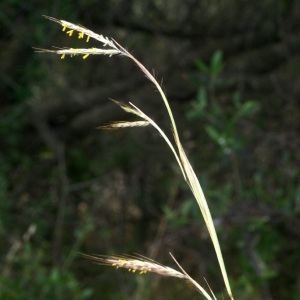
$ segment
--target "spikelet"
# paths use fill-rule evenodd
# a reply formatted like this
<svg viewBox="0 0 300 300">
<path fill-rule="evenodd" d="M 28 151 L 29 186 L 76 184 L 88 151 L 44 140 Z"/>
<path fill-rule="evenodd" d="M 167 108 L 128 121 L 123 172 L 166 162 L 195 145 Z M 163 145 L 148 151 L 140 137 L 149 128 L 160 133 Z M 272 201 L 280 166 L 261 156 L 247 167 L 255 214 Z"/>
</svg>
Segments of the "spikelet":
<svg viewBox="0 0 300 300">
<path fill-rule="evenodd" d="M 108 45 L 109 47 L 117 49 L 117 48 L 113 41 L 102 35 L 97 34 L 94 32 L 80 25 L 77 25 L 67 21 L 61 20 L 51 17 L 44 15 L 44 17 L 50 20 L 58 23 L 63 27 L 61 31 L 66 31 L 66 33 L 70 36 L 72 36 L 73 32 L 76 31 L 78 32 L 78 38 L 83 38 L 84 36 L 85 35 L 94 39 L 102 43 L 103 43 L 104 46 Z M 87 42 L 90 40 L 88 39 L 85 41 Z M 71 29 L 67 31 L 66 30 L 66 29 Z"/>
<path fill-rule="evenodd" d="M 134 257 L 126 256 L 109 256 L 97 255 L 93 256 L 82 254 L 86 258 L 90 259 L 96 263 L 111 266 L 118 268 L 124 268 L 131 272 L 136 273 L 134 272 L 139 272 L 139 274 L 144 274 L 150 272 L 158 274 L 164 276 L 176 277 L 178 278 L 187 279 L 186 275 L 176 270 L 158 263 L 142 256 L 132 256 Z"/>
<path fill-rule="evenodd" d="M 111 56 L 114 55 L 119 54 L 119 51 L 112 49 L 89 48 L 85 49 L 86 48 L 68 48 L 55 50 L 51 50 L 39 48 L 33 48 L 38 52 L 44 52 L 60 54 L 61 55 L 61 59 L 65 59 L 65 55 L 69 55 L 72 57 L 76 55 L 81 54 L 83 55 L 83 59 L 85 59 L 90 55 L 107 55 Z"/>
<path fill-rule="evenodd" d="M 150 123 L 147 121 L 130 121 L 132 122 L 126 121 L 119 121 L 115 122 L 112 122 L 105 125 L 99 126 L 98 125 L 97 129 L 111 130 L 123 128 L 132 127 L 144 127 L 149 125 Z"/>
</svg>

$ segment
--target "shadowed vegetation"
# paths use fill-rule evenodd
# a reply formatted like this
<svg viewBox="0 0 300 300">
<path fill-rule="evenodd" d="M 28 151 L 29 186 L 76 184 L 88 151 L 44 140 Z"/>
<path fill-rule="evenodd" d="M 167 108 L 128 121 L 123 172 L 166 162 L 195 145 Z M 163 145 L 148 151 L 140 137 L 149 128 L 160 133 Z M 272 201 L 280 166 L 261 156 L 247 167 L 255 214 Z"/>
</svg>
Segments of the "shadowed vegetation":
<svg viewBox="0 0 300 300">
<path fill-rule="evenodd" d="M 63 34 L 60 27 L 44 20 L 41 13 L 86 26 L 94 31 L 116 39 L 148 67 L 157 71 L 156 79 L 164 78 L 163 86 L 172 107 L 183 145 L 200 180 L 211 210 L 236 299 L 297 299 L 299 292 L 299 178 L 299 48 L 299 1 L 169 1 L 116 1 L 71 3 L 66 1 L 49 4 L 5 0 L 0 3 L 1 39 L 1 78 L 0 169 L 1 259 L 0 298 L 19 299 L 33 295 L 40 298 L 106 299 L 198 299 L 199 295 L 179 280 L 135 275 L 119 270 L 95 266 L 82 258 L 78 253 L 130 254 L 134 252 L 141 253 L 166 265 L 177 268 L 167 253 L 172 252 L 188 274 L 205 287 L 204 275 L 219 300 L 224 287 L 212 246 L 194 200 L 181 179 L 181 175 L 170 153 L 153 130 L 146 128 L 127 129 L 105 133 L 94 129 L 113 120 L 136 121 L 113 105 L 108 98 L 132 102 L 157 121 L 168 135 L 172 134 L 158 96 L 137 68 L 126 59 L 90 56 L 83 60 L 81 56 L 60 60 L 58 56 L 34 53 L 30 47 L 49 48 L 52 44 L 64 47 L 82 47 L 87 42 Z"/>
</svg>

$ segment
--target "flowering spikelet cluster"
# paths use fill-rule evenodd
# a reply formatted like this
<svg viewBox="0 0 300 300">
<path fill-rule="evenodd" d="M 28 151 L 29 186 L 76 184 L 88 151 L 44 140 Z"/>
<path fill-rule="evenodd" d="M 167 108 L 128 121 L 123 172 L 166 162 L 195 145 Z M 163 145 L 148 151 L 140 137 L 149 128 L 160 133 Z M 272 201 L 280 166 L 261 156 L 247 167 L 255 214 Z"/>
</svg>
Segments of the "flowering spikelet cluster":
<svg viewBox="0 0 300 300">
<path fill-rule="evenodd" d="M 95 47 L 89 48 L 64 48 L 56 50 L 51 50 L 38 48 L 34 48 L 39 52 L 47 52 L 59 54 L 61 55 L 61 59 L 65 58 L 66 55 L 74 56 L 79 54 L 83 54 L 83 59 L 86 59 L 90 54 L 95 55 L 108 55 L 110 56 L 118 54 L 122 54 L 122 52 L 113 41 L 102 35 L 97 34 L 94 32 L 80 25 L 77 25 L 67 21 L 61 20 L 47 16 L 43 16 L 50 20 L 60 24 L 62 27 L 62 31 L 66 32 L 70 36 L 72 36 L 74 32 L 78 32 L 78 39 L 82 39 L 86 37 L 86 42 L 89 42 L 90 38 L 92 38 L 102 43 L 104 47 L 108 46 L 110 48 L 99 49 L 101 48 L 93 48 Z"/>
<path fill-rule="evenodd" d="M 165 276 L 175 277 L 180 278 L 187 279 L 186 275 L 176 270 L 158 263 L 142 256 L 132 256 L 134 257 L 126 256 L 109 256 L 97 255 L 93 256 L 82 254 L 87 258 L 92 260 L 97 263 L 112 266 L 117 268 L 124 268 L 131 272 L 136 273 L 134 272 L 139 272 L 139 274 L 144 274 L 150 272 Z"/>
<path fill-rule="evenodd" d="M 149 125 L 150 123 L 147 121 L 120 121 L 116 122 L 112 122 L 106 125 L 98 126 L 97 129 L 108 129 L 112 130 L 113 129 L 117 129 L 129 127 L 144 127 Z"/>
</svg>

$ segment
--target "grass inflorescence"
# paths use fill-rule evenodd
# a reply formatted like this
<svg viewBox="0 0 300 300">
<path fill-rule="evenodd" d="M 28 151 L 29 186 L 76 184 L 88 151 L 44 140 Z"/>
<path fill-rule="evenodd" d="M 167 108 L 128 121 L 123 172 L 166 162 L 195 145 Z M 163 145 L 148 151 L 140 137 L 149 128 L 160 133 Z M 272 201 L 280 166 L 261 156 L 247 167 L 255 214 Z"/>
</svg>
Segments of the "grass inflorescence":
<svg viewBox="0 0 300 300">
<path fill-rule="evenodd" d="M 212 218 L 208 205 L 200 184 L 194 171 L 181 144 L 173 114 L 165 94 L 161 86 L 153 75 L 129 52 L 114 40 L 95 33 L 85 27 L 51 17 L 45 16 L 48 19 L 60 24 L 63 32 L 70 36 L 77 33 L 79 39 L 85 39 L 87 43 L 91 38 L 96 40 L 102 44 L 103 48 L 55 48 L 51 50 L 45 49 L 35 48 L 38 52 L 55 53 L 61 56 L 62 60 L 67 55 L 73 56 L 81 54 L 84 60 L 90 55 L 119 55 L 127 57 L 133 61 L 153 84 L 159 92 L 168 113 L 173 134 L 174 144 L 154 120 L 147 115 L 132 103 L 126 103 L 115 100 L 111 100 L 125 111 L 134 114 L 142 120 L 130 122 L 121 121 L 112 123 L 98 127 L 101 129 L 116 129 L 128 127 L 138 127 L 151 125 L 158 131 L 172 151 L 183 175 L 184 179 L 190 188 L 198 204 L 204 219 L 216 253 L 224 282 L 229 298 L 233 300 L 233 296 L 231 290 L 223 258 L 220 246 Z M 156 273 L 165 276 L 177 277 L 191 282 L 203 295 L 207 300 L 216 299 L 212 291 L 210 290 L 211 295 L 187 274 L 172 255 L 171 256 L 180 268 L 182 272 L 177 271 L 173 269 L 141 256 L 98 256 L 83 255 L 97 263 L 127 269 L 132 272 L 138 272 L 141 274 L 148 272 Z"/>
</svg>

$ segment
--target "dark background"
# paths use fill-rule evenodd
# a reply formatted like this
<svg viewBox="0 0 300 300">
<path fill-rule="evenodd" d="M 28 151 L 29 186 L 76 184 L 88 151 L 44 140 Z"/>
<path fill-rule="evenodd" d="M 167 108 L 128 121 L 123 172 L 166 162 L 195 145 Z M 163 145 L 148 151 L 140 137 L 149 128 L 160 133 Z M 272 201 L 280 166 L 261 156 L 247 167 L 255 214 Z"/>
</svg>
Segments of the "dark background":
<svg viewBox="0 0 300 300">
<path fill-rule="evenodd" d="M 167 115 L 159 95 L 138 68 L 126 57 L 90 56 L 84 61 L 81 56 L 61 60 L 59 55 L 35 53 L 32 47 L 86 47 L 85 42 L 66 35 L 58 24 L 43 18 L 43 14 L 80 24 L 96 32 L 115 39 L 132 53 L 161 80 L 175 115 L 182 141 L 202 185 L 214 218 L 235 299 L 298 299 L 300 291 L 300 184 L 299 180 L 300 148 L 300 1 L 277 0 L 161 1 L 150 0 L 72 1 L 34 1 L 2 0 L 0 6 L 1 33 L 0 38 L 1 83 L 0 88 L 0 299 L 197 299 L 202 298 L 194 289 L 177 279 L 162 278 L 158 275 L 133 275 L 124 270 L 95 265 L 80 256 L 80 252 L 88 254 L 126 254 L 139 253 L 176 268 L 168 252 L 172 253 L 189 274 L 206 288 L 204 276 L 219 299 L 226 298 L 226 293 L 212 245 L 194 199 L 184 182 L 172 154 L 157 133 L 152 128 L 136 128 L 105 132 L 97 130 L 97 126 L 115 120 L 135 120 L 111 102 L 109 98 L 132 102 L 152 117 L 171 136 Z M 88 47 L 102 47 L 95 41 L 90 41 Z"/>
</svg>

